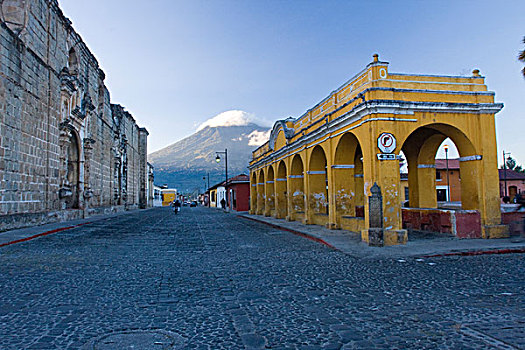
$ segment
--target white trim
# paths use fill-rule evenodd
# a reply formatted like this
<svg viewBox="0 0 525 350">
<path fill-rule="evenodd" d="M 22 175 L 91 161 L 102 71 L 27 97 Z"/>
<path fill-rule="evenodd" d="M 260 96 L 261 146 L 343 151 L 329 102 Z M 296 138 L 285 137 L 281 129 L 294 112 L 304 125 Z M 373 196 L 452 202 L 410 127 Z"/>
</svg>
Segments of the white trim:
<svg viewBox="0 0 525 350">
<path fill-rule="evenodd" d="M 424 74 L 420 74 L 400 73 L 390 73 L 390 75 L 410 76 L 421 77 L 428 77 L 447 78 L 461 78 L 465 79 L 482 78 L 486 78 L 483 76 L 475 77 L 471 76 L 451 75 L 440 75 Z M 481 84 L 476 84 L 479 85 L 483 85 Z"/>
<path fill-rule="evenodd" d="M 428 84 L 432 84 L 453 85 L 461 85 L 474 86 L 472 85 L 480 86 L 484 86 L 484 84 L 471 83 L 463 82 L 465 83 L 451 82 L 423 81 L 401 80 L 395 79 L 384 79 L 384 81 L 401 82 L 411 83 Z M 397 75 L 397 73 L 391 73 L 390 76 Z M 479 91 L 482 92 L 487 92 L 485 91 Z"/>
<path fill-rule="evenodd" d="M 301 175 L 288 175 L 288 178 L 295 179 L 302 178 L 305 176 Z"/>
<path fill-rule="evenodd" d="M 435 164 L 418 164 L 418 166 L 417 167 L 422 169 L 425 168 L 436 168 Z"/>
<path fill-rule="evenodd" d="M 309 175 L 325 175 L 326 173 L 326 171 L 307 171 L 306 173 Z"/>
<path fill-rule="evenodd" d="M 353 164 L 338 164 L 336 165 L 332 165 L 332 169 L 354 169 L 355 167 L 355 165 Z"/>
<path fill-rule="evenodd" d="M 265 182 L 268 184 L 272 184 L 275 182 L 271 180 L 270 180 Z"/>
<path fill-rule="evenodd" d="M 469 161 L 473 161 L 482 160 L 482 155 L 474 155 L 470 156 L 460 157 L 459 160 L 461 162 Z"/>
</svg>

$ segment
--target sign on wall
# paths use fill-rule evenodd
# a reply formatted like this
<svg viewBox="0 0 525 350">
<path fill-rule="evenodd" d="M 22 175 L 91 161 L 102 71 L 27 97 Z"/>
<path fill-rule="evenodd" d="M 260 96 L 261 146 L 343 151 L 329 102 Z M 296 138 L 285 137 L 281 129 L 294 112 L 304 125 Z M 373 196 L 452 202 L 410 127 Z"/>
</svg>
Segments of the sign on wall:
<svg viewBox="0 0 525 350">
<path fill-rule="evenodd" d="M 393 153 L 396 147 L 396 140 L 393 134 L 389 133 L 382 133 L 378 138 L 378 147 L 381 151 L 382 153 L 386 153 L 388 154 Z"/>
</svg>

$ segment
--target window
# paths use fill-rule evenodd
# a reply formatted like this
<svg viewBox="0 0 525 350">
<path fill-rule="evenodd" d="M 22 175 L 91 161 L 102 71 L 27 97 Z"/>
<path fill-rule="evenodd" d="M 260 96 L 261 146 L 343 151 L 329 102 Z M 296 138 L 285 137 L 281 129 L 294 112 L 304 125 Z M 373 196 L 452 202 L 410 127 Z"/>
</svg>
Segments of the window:
<svg viewBox="0 0 525 350">
<path fill-rule="evenodd" d="M 436 170 L 436 180 L 441 180 L 441 172 L 438 170 Z"/>
</svg>

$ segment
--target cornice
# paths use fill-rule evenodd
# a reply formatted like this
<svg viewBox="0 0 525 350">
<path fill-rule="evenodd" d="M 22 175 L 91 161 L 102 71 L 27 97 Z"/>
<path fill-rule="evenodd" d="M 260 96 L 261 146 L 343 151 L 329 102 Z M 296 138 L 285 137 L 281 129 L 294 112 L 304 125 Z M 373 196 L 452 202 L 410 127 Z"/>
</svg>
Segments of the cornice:
<svg viewBox="0 0 525 350">
<path fill-rule="evenodd" d="M 299 149 L 303 149 L 311 147 L 327 139 L 332 138 L 357 127 L 367 122 L 378 120 L 409 122 L 417 122 L 417 119 L 409 118 L 385 117 L 374 118 L 363 120 L 367 115 L 376 114 L 384 114 L 400 116 L 412 116 L 417 112 L 475 114 L 495 114 L 503 108 L 503 103 L 458 103 L 436 102 L 421 102 L 390 100 L 370 100 L 359 104 L 350 111 L 321 126 L 315 130 L 303 136 L 294 142 L 280 149 L 248 166 L 250 170 L 259 168 L 261 166 L 280 160 L 281 157 L 295 154 Z M 328 135 L 357 122 L 362 121 L 350 128 L 333 135 Z M 324 137 L 327 137 L 313 145 L 307 146 L 311 142 Z"/>
</svg>

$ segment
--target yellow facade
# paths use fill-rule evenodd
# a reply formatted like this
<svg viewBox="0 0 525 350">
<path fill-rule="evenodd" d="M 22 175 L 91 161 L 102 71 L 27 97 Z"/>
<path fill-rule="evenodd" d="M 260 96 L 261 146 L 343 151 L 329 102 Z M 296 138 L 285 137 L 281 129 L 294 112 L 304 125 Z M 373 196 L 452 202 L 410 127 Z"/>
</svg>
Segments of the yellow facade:
<svg viewBox="0 0 525 350">
<path fill-rule="evenodd" d="M 301 221 L 306 224 L 314 224 L 360 232 L 369 228 L 369 199 L 371 186 L 376 183 L 381 187 L 383 201 L 383 224 L 385 243 L 404 243 L 401 215 L 401 199 L 403 195 L 400 179 L 398 156 L 402 150 L 408 161 L 411 207 L 432 208 L 437 207 L 434 160 L 439 146 L 448 136 L 454 141 L 460 154 L 462 181 L 462 209 L 479 210 L 481 217 L 483 238 L 498 237 L 506 231 L 501 224 L 498 187 L 497 155 L 494 116 L 504 105 L 494 102 L 494 93 L 487 90 L 483 77 L 475 69 L 472 76 L 447 76 L 389 73 L 387 62 L 381 62 L 375 54 L 374 60 L 363 70 L 300 117 L 277 121 L 274 126 L 269 141 L 254 151 L 250 164 L 251 194 L 251 213 Z M 395 137 L 396 145 L 393 150 L 379 148 L 380 135 L 388 133 Z"/>
<path fill-rule="evenodd" d="M 162 202 L 162 206 L 170 206 L 172 202 L 176 199 L 177 194 L 177 190 L 175 189 L 163 189 L 161 190 Z"/>
</svg>

